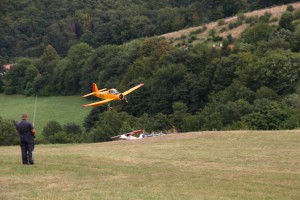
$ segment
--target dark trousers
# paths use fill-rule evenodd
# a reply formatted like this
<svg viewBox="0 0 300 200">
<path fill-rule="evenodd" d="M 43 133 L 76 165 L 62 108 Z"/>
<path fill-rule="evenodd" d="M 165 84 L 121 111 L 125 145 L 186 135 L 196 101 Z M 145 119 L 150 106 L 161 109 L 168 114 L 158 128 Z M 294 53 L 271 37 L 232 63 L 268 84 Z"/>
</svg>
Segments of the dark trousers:
<svg viewBox="0 0 300 200">
<path fill-rule="evenodd" d="M 34 144 L 33 142 L 21 141 L 20 147 L 21 146 L 22 159 L 22 163 L 25 164 L 32 164 L 34 163 L 33 156 Z"/>
</svg>

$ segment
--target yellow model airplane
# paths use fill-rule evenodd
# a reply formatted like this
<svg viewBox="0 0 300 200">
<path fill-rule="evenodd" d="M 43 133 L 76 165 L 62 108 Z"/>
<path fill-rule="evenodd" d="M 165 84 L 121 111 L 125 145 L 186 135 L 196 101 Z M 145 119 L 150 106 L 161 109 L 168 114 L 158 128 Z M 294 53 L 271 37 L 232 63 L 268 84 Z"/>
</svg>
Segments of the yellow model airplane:
<svg viewBox="0 0 300 200">
<path fill-rule="evenodd" d="M 83 107 L 92 106 L 100 106 L 106 104 L 108 104 L 109 109 L 112 109 L 109 104 L 111 101 L 118 100 L 118 101 L 125 100 L 127 103 L 126 95 L 128 95 L 130 93 L 143 86 L 145 84 L 140 84 L 122 93 L 118 92 L 117 90 L 113 88 L 108 90 L 105 88 L 99 90 L 96 84 L 97 83 L 93 83 L 93 92 L 85 95 L 83 97 L 91 96 L 92 95 L 102 99 L 104 99 L 104 100 L 97 102 L 84 105 L 83 106 Z"/>
</svg>

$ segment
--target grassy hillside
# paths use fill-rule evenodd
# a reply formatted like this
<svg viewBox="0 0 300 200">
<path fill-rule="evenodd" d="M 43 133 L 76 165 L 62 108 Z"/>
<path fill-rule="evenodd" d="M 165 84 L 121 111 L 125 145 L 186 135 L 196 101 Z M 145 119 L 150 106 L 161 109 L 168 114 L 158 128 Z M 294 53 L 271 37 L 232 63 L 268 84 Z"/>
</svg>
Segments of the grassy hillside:
<svg viewBox="0 0 300 200">
<path fill-rule="evenodd" d="M 123 199 L 147 199 L 151 200 L 168 199 L 300 199 L 300 162 L 299 158 L 300 152 L 300 131 L 266 131 L 262 132 L 244 131 L 234 132 L 206 132 L 166 135 L 134 141 L 118 141 L 105 143 L 60 145 L 37 145 L 35 151 L 36 164 L 32 166 L 21 166 L 20 150 L 18 146 L 0 147 L 0 195 L 1 199 Z"/>
<path fill-rule="evenodd" d="M 300 8 L 300 4 L 298 1 L 297 3 L 293 3 L 286 5 L 279 6 L 275 6 L 271 8 L 261 9 L 262 10 L 257 10 L 243 14 L 247 17 L 254 16 L 262 16 L 266 13 L 270 13 L 272 17 L 270 18 L 275 18 L 280 19 L 281 15 L 287 10 L 287 5 L 291 5 L 295 8 L 293 9 L 298 9 Z M 218 22 L 212 22 L 204 25 L 208 28 L 203 32 L 197 35 L 198 40 L 202 40 L 207 37 L 210 30 L 215 29 L 217 33 L 219 33 L 221 29 L 229 24 L 229 23 L 234 22 L 238 19 L 238 16 L 232 16 L 234 17 L 226 18 L 224 20 L 225 24 L 221 26 L 218 25 Z M 204 26 L 202 25 L 200 26 L 194 27 L 181 30 L 174 32 L 168 33 L 160 36 L 169 39 L 179 39 L 183 36 L 184 36 L 188 37 L 189 36 L 191 32 L 195 31 Z M 225 37 L 230 34 L 235 38 L 238 38 L 240 35 L 249 25 L 244 24 L 242 25 L 237 27 L 230 30 L 225 31 L 219 34 L 220 36 Z"/>
<path fill-rule="evenodd" d="M 48 121 L 53 120 L 57 121 L 63 125 L 64 124 L 69 122 L 73 122 L 82 125 L 84 119 L 92 108 L 84 108 L 81 106 L 87 102 L 87 101 L 79 96 L 58 96 L 56 97 L 37 97 L 35 124 L 36 128 L 39 134 Z M 33 122 L 35 103 L 36 97 L 28 97 L 20 95 L 6 95 L 0 94 L 0 116 L 6 119 L 20 120 L 20 117 L 23 112 L 29 112 L 29 120 Z"/>
</svg>

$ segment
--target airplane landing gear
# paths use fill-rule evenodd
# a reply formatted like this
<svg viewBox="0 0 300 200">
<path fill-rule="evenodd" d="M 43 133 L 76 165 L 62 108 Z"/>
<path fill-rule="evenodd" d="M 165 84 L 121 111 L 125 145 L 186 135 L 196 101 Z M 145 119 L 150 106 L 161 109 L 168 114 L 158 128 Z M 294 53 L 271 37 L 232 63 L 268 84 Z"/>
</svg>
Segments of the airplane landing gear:
<svg viewBox="0 0 300 200">
<path fill-rule="evenodd" d="M 108 106 L 108 110 L 110 110 L 110 112 L 113 108 L 109 105 L 111 104 L 109 103 L 106 105 Z"/>
</svg>

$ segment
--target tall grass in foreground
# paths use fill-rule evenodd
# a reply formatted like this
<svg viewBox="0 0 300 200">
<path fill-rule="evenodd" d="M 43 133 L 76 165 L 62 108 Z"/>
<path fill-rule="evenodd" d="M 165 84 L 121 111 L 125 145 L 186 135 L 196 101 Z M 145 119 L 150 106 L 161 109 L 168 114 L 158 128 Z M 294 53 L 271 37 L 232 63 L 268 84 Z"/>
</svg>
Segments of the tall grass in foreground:
<svg viewBox="0 0 300 200">
<path fill-rule="evenodd" d="M 80 96 L 56 96 L 54 97 L 37 97 L 37 101 L 35 121 L 35 127 L 38 133 L 36 137 L 41 137 L 39 135 L 46 124 L 51 120 L 55 120 L 63 125 L 67 123 L 73 122 L 77 124 L 82 126 L 83 122 L 85 118 L 88 114 L 92 108 L 83 108 L 82 105 L 88 102 Z M 35 107 L 36 97 L 28 97 L 21 95 L 6 95 L 0 94 L 0 116 L 5 119 L 20 120 L 21 115 L 24 111 L 29 113 L 29 119 L 32 123 L 34 117 L 34 113 Z"/>
<path fill-rule="evenodd" d="M 300 131 L 271 131 L 259 132 L 245 131 L 237 132 L 206 132 L 166 135 L 134 141 L 120 141 L 90 144 L 52 145 L 37 145 L 35 152 L 36 165 L 32 166 L 22 166 L 19 147 L 0 147 L 0 199 L 110 199 L 115 200 L 122 199 L 145 199 L 149 200 L 166 199 L 300 199 Z"/>
</svg>

